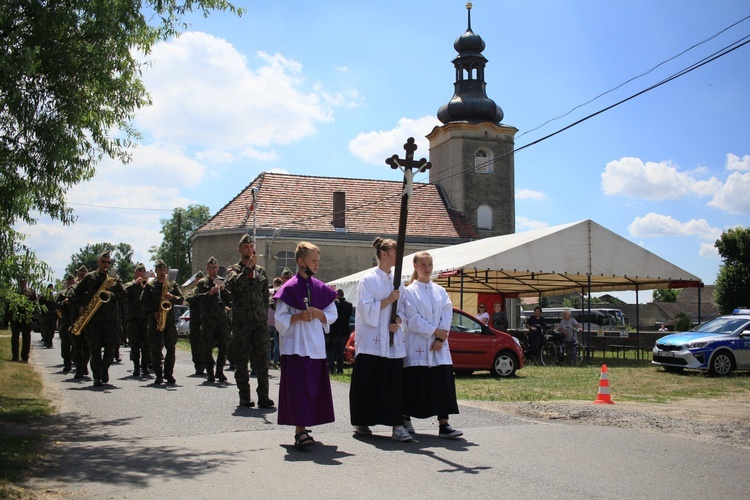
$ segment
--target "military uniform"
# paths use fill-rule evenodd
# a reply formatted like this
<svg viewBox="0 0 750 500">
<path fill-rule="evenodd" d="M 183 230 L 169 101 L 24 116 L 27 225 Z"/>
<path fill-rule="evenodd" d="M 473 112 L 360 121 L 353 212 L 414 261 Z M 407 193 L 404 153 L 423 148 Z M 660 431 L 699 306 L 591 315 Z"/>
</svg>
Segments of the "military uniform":
<svg viewBox="0 0 750 500">
<path fill-rule="evenodd" d="M 231 297 L 232 319 L 232 329 L 229 346 L 230 360 L 235 366 L 235 379 L 238 387 L 241 406 L 252 406 L 249 381 L 248 360 L 256 372 L 258 385 L 257 392 L 260 407 L 274 406 L 269 397 L 268 364 L 269 340 L 267 318 L 267 309 L 269 302 L 269 284 L 265 270 L 260 265 L 249 268 L 238 262 L 229 269 L 225 286 Z"/>
<path fill-rule="evenodd" d="M 57 293 L 56 300 L 57 309 L 60 313 L 59 332 L 61 350 L 61 354 L 64 364 L 63 371 L 67 373 L 72 370 L 72 335 L 70 331 L 72 324 L 72 308 L 69 293 L 72 297 L 72 286 L 71 286 Z"/>
<path fill-rule="evenodd" d="M 169 293 L 175 296 L 169 301 L 174 305 L 183 303 L 182 293 L 177 283 L 172 282 L 165 278 L 165 283 L 160 282 L 156 279 L 145 286 L 141 295 L 141 304 L 148 320 L 148 332 L 151 360 L 155 374 L 155 383 L 160 384 L 165 380 L 170 383 L 175 383 L 173 372 L 175 361 L 175 353 L 177 338 L 176 324 L 173 307 L 167 313 L 165 329 L 161 332 L 156 329 L 156 313 L 162 313 L 161 300 L 162 288 L 166 286 Z M 162 363 L 162 348 L 167 350 Z"/>
<path fill-rule="evenodd" d="M 35 314 L 37 306 L 37 297 L 36 293 L 33 289 L 26 287 L 17 291 L 25 297 L 25 303 L 19 306 L 16 311 L 12 311 L 8 310 L 11 328 L 11 348 L 13 361 L 22 361 L 27 362 L 30 356 L 31 338 L 31 332 L 33 321 L 33 315 Z M 19 336 L 21 341 L 20 350 L 20 359 L 19 356 Z"/>
<path fill-rule="evenodd" d="M 83 333 L 90 352 L 92 373 L 94 380 L 94 385 L 98 386 L 109 381 L 109 375 L 108 371 L 114 359 L 115 351 L 115 345 L 118 339 L 117 329 L 119 324 L 119 316 L 118 301 L 123 301 L 125 292 L 120 278 L 115 276 L 113 284 L 109 291 L 113 294 L 107 303 L 102 303 L 84 329 Z M 80 305 L 87 307 L 109 274 L 96 271 L 87 273 L 75 289 L 76 302 Z"/>
<path fill-rule="evenodd" d="M 207 276 L 199 281 L 195 289 L 195 297 L 200 305 L 201 319 L 202 361 L 207 373 L 207 381 L 212 382 L 217 378 L 222 381 L 227 380 L 222 371 L 226 362 L 229 332 L 227 321 L 226 305 L 230 303 L 229 294 L 226 289 L 210 296 L 210 291 L 214 286 L 214 281 Z M 214 364 L 213 347 L 218 347 L 217 357 Z M 191 327 L 192 325 L 192 311 L 191 313 Z"/>
<path fill-rule="evenodd" d="M 89 347 L 82 332 L 78 335 L 73 335 L 71 331 L 71 348 L 72 352 L 71 356 L 72 360 L 76 367 L 76 372 L 74 378 L 79 379 L 89 374 L 88 365 L 91 357 Z M 85 307 L 86 303 L 82 303 L 75 292 L 82 281 L 78 281 L 66 291 L 66 296 L 69 300 L 70 308 L 70 321 L 71 329 L 78 317 L 80 307 Z M 82 272 L 88 272 L 84 265 L 77 271 Z"/>
<path fill-rule="evenodd" d="M 137 377 L 141 375 L 149 375 L 149 365 L 151 364 L 150 349 L 148 341 L 148 321 L 141 302 L 141 294 L 145 287 L 145 280 L 139 283 L 134 280 L 129 282 L 125 285 L 126 301 L 126 314 L 127 336 L 130 347 L 130 358 L 133 363 L 133 376 Z"/>
<path fill-rule="evenodd" d="M 55 297 L 53 289 L 48 287 L 40 294 L 39 303 L 44 306 L 40 313 L 40 331 L 42 336 L 42 340 L 46 348 L 53 348 L 53 342 L 54 334 L 57 324 L 57 313 Z"/>
<path fill-rule="evenodd" d="M 192 360 L 194 365 L 196 375 L 201 375 L 205 372 L 204 357 L 204 353 L 203 340 L 201 332 L 201 310 L 200 305 L 195 295 L 195 288 L 187 293 L 185 300 L 188 304 L 190 308 L 189 343 L 190 343 Z"/>
</svg>

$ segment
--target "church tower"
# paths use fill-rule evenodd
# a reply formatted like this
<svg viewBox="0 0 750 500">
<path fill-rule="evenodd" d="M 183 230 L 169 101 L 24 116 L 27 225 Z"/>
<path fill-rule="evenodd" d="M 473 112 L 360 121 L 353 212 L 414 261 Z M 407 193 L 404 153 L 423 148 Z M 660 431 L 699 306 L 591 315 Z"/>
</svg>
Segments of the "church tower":
<svg viewBox="0 0 750 500">
<path fill-rule="evenodd" d="M 484 71 L 487 60 L 482 54 L 485 44 L 481 37 L 472 31 L 470 12 L 473 4 L 468 3 L 468 29 L 453 43 L 458 55 L 453 61 L 455 72 L 454 94 L 450 102 L 440 107 L 437 117 L 443 125 L 434 128 L 427 137 L 430 143 L 430 182 L 439 186 L 446 197 L 450 206 L 461 211 L 473 225 L 480 237 L 498 236 L 515 232 L 514 167 L 514 137 L 518 129 L 501 123 L 504 116 L 502 109 L 487 96 Z"/>
</svg>

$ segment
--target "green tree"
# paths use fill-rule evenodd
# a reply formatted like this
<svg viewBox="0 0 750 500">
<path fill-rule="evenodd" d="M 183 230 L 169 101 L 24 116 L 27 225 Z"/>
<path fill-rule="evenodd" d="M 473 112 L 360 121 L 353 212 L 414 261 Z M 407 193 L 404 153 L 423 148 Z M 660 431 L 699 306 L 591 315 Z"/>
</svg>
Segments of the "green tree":
<svg viewBox="0 0 750 500">
<path fill-rule="evenodd" d="M 192 275 L 192 246 L 191 235 L 211 218 L 208 206 L 193 204 L 184 209 L 178 208 L 173 211 L 171 218 L 159 220 L 162 226 L 161 233 L 164 237 L 160 246 L 152 246 L 149 250 L 154 262 L 160 259 L 164 260 L 170 267 L 178 269 L 178 279 L 183 279 Z"/>
<path fill-rule="evenodd" d="M 123 162 L 129 161 L 129 148 L 140 136 L 131 124 L 135 111 L 151 102 L 141 79 L 142 64 L 137 58 L 137 52 L 148 53 L 155 43 L 176 35 L 188 26 L 182 21 L 186 14 L 196 11 L 206 16 L 213 10 L 229 11 L 240 16 L 244 11 L 225 0 L 98 0 L 2 0 L 0 6 L 0 194 L 0 301 L 14 293 L 15 282 L 20 274 L 26 275 L 30 285 L 37 287 L 49 280 L 52 271 L 23 243 L 24 235 L 16 230 L 18 223 L 35 224 L 39 213 L 67 225 L 74 223 L 75 217 L 64 196 L 72 186 L 93 177 L 96 165 L 105 155 Z"/>
<path fill-rule="evenodd" d="M 136 263 L 132 261 L 134 250 L 130 244 L 124 243 L 119 243 L 116 245 L 106 242 L 101 243 L 88 244 L 77 253 L 71 256 L 71 260 L 65 270 L 66 274 L 71 274 L 75 276 L 77 269 L 82 265 L 86 265 L 89 271 L 97 269 L 97 261 L 100 254 L 105 251 L 111 252 L 112 268 L 116 269 L 117 274 L 122 280 L 126 282 L 132 279 Z"/>
<path fill-rule="evenodd" d="M 680 290 L 672 289 L 655 289 L 653 291 L 652 298 L 654 302 L 676 302 Z"/>
<path fill-rule="evenodd" d="M 716 279 L 714 293 L 714 300 L 722 314 L 729 314 L 734 308 L 742 306 L 750 307 L 750 228 L 738 228 L 726 230 L 715 243 L 717 249 L 723 261 Z"/>
<path fill-rule="evenodd" d="M 676 319 L 675 326 L 675 332 L 684 332 L 690 330 L 692 327 L 692 320 L 683 312 L 678 312 L 674 319 Z"/>
</svg>

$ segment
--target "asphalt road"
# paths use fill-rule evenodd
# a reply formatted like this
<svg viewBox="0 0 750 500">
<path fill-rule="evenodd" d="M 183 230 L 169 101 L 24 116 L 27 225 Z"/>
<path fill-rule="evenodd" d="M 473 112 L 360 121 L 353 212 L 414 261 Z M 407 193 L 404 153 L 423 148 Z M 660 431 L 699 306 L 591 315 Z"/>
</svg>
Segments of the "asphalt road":
<svg viewBox="0 0 750 500">
<path fill-rule="evenodd" d="M 53 444 L 50 455 L 28 484 L 72 498 L 299 498 L 437 498 L 515 496 L 530 498 L 745 498 L 750 488 L 749 459 L 746 449 L 624 429 L 533 420 L 458 404 L 462 413 L 451 418 L 453 425 L 465 432 L 463 439 L 438 439 L 434 420 L 413 420 L 417 431 L 415 442 L 401 443 L 390 440 L 390 428 L 374 427 L 375 435 L 368 438 L 355 437 L 348 422 L 348 384 L 333 383 L 337 422 L 312 429 L 318 443 L 305 450 L 293 449 L 293 428 L 277 426 L 275 409 L 239 408 L 236 386 L 227 383 L 208 385 L 194 375 L 189 354 L 179 351 L 175 371 L 177 386 L 153 386 L 150 379 L 133 379 L 131 362 L 112 365 L 109 384 L 95 389 L 90 379 L 78 380 L 63 372 L 57 341 L 54 349 L 42 349 L 35 336 L 32 362 L 41 373 L 60 413 L 45 430 Z M 277 394 L 279 371 L 272 371 L 271 394 Z M 514 383 L 512 379 L 490 381 L 498 385 Z M 129 349 L 122 349 L 123 360 L 127 359 Z M 255 379 L 251 381 L 254 398 Z"/>
</svg>

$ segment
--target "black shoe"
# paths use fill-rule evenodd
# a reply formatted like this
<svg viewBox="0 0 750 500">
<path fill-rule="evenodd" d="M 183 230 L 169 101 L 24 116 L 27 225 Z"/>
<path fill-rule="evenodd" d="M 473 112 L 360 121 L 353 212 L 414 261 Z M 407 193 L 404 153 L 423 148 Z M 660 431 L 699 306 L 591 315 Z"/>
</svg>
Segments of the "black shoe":
<svg viewBox="0 0 750 500">
<path fill-rule="evenodd" d="M 106 371 L 102 373 L 101 380 L 104 383 L 108 383 L 109 381 L 109 375 Z"/>
<path fill-rule="evenodd" d="M 222 371 L 217 371 L 216 376 L 217 379 L 222 382 L 227 381 L 227 378 Z"/>
<path fill-rule="evenodd" d="M 209 383 L 214 383 L 215 381 L 215 377 L 212 375 L 208 376 L 207 375 L 206 382 Z"/>
<path fill-rule="evenodd" d="M 201 368 L 196 368 L 195 371 L 195 375 L 203 375 L 205 373 L 205 369 Z"/>
<path fill-rule="evenodd" d="M 159 385 L 163 383 L 163 381 L 162 377 L 158 377 L 153 381 L 154 385 Z"/>
<path fill-rule="evenodd" d="M 149 376 L 150 374 L 149 370 L 147 369 L 143 369 L 142 371 L 142 375 L 145 376 Z"/>
<path fill-rule="evenodd" d="M 239 401 L 240 406 L 247 407 L 253 407 L 256 405 L 255 404 L 252 400 L 246 399 L 240 399 L 240 403 Z"/>
<path fill-rule="evenodd" d="M 103 382 L 99 379 L 94 379 L 93 385 L 95 386 L 93 387 L 99 387 L 103 386 Z"/>
<path fill-rule="evenodd" d="M 259 400 L 258 406 L 261 408 L 269 408 L 274 406 L 274 401 L 269 398 L 264 398 Z"/>
<path fill-rule="evenodd" d="M 140 377 L 140 370 L 138 369 L 134 369 L 132 377 Z"/>
<path fill-rule="evenodd" d="M 63 372 L 66 373 L 70 372 L 72 368 L 70 365 L 65 365 L 63 369 Z"/>
<path fill-rule="evenodd" d="M 176 384 L 176 381 L 174 377 L 172 376 L 166 376 L 165 378 L 167 383 L 172 385 Z"/>
<path fill-rule="evenodd" d="M 84 378 L 85 375 L 81 372 L 76 372 L 75 376 L 74 374 L 74 379 L 80 379 Z"/>
</svg>

